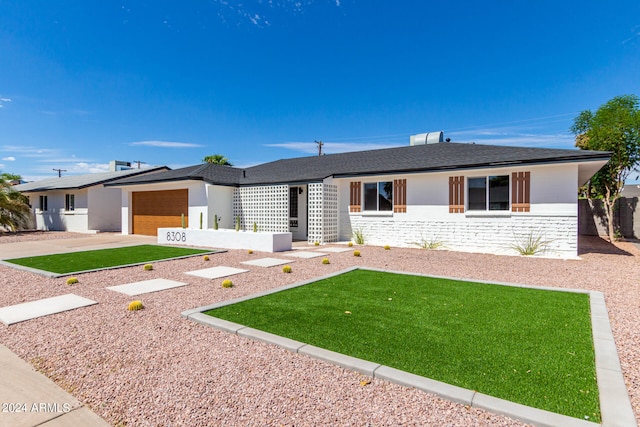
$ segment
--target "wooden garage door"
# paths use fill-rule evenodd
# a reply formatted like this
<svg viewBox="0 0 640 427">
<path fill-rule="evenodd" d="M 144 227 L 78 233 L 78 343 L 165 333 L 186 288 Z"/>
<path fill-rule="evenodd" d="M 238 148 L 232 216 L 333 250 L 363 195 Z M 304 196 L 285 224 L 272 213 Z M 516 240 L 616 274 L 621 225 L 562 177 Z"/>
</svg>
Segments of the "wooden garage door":
<svg viewBox="0 0 640 427">
<path fill-rule="evenodd" d="M 132 205 L 133 225 L 132 230 L 133 234 L 151 235 L 156 237 L 157 233 L 157 228 L 164 227 L 181 227 L 182 223 L 181 218 L 181 214 L 185 213 L 185 221 L 188 226 L 188 189 L 176 190 L 137 192 L 132 192 Z"/>
</svg>

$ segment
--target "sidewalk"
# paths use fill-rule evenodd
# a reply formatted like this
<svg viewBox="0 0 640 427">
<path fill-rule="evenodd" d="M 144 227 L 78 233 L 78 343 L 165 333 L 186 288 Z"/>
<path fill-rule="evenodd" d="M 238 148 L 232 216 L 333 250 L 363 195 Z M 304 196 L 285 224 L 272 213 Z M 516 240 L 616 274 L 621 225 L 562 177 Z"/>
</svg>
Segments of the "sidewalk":
<svg viewBox="0 0 640 427">
<path fill-rule="evenodd" d="M 65 391 L 44 375 L 38 372 L 29 364 L 21 359 L 6 347 L 0 344 L 0 406 L 0 427 L 33 427 L 37 426 L 48 427 L 103 426 L 110 425 L 75 398 Z"/>
</svg>

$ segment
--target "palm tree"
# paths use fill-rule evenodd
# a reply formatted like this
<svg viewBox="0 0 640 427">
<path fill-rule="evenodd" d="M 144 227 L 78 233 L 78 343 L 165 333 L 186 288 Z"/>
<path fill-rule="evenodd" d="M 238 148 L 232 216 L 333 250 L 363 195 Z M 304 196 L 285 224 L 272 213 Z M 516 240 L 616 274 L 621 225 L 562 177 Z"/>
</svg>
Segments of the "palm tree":
<svg viewBox="0 0 640 427">
<path fill-rule="evenodd" d="M 8 228 L 12 231 L 27 228 L 30 224 L 30 207 L 28 203 L 28 198 L 19 192 L 13 189 L 9 182 L 9 178 L 16 179 L 20 179 L 18 175 L 3 174 L 0 174 L 0 227 Z"/>
<path fill-rule="evenodd" d="M 226 157 L 220 154 L 216 154 L 212 155 L 209 155 L 204 157 L 202 161 L 205 163 L 216 164 L 220 165 L 233 166 Z"/>
</svg>

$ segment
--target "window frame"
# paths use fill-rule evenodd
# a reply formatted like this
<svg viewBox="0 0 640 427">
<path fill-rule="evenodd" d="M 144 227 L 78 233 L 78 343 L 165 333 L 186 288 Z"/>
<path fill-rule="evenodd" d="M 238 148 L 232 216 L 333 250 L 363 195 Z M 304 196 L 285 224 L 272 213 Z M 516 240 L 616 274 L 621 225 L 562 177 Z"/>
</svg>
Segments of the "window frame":
<svg viewBox="0 0 640 427">
<path fill-rule="evenodd" d="M 46 195 L 40 195 L 39 198 L 39 209 L 41 212 L 45 212 L 48 211 L 48 196 Z"/>
<path fill-rule="evenodd" d="M 362 212 L 377 213 L 375 212 L 384 213 L 394 213 L 394 180 L 388 181 L 378 181 L 362 182 Z M 389 209 L 380 210 L 380 198 L 381 194 L 380 191 L 381 185 L 385 184 L 389 184 L 392 193 L 388 194 L 389 198 L 385 196 L 384 198 L 389 201 Z M 375 185 L 376 195 L 376 209 L 367 209 L 367 197 L 366 186 L 368 185 Z"/>
<path fill-rule="evenodd" d="M 497 213 L 500 212 L 510 212 L 512 203 L 511 196 L 511 191 L 512 179 L 510 174 L 504 174 L 500 175 L 494 175 L 472 176 L 467 177 L 467 181 L 465 186 L 467 192 L 466 209 L 468 213 L 487 212 Z M 503 209 L 492 209 L 491 196 L 492 193 L 491 178 L 506 178 L 508 183 L 506 189 L 506 207 Z M 472 194 L 474 194 L 470 186 L 471 180 L 478 180 L 480 179 L 484 179 L 484 208 L 480 209 L 472 207 L 471 202 Z M 496 201 L 493 203 L 504 203 L 504 199 Z"/>
<path fill-rule="evenodd" d="M 66 193 L 68 194 L 65 194 L 65 211 L 70 212 L 76 211 L 75 210 L 75 194 L 70 193 Z"/>
</svg>

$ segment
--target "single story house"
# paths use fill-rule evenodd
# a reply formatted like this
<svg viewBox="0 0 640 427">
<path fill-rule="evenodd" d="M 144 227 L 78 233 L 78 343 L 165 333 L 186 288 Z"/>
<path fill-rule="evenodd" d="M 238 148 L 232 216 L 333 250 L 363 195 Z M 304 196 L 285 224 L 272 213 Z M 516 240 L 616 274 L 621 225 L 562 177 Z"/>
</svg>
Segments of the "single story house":
<svg viewBox="0 0 640 427">
<path fill-rule="evenodd" d="M 13 188 L 27 196 L 32 210 L 33 219 L 36 229 L 52 231 L 69 231 L 85 233 L 90 233 L 110 231 L 121 231 L 121 192 L 120 188 L 104 187 L 106 183 L 123 178 L 156 173 L 170 169 L 165 166 L 145 169 L 113 170 L 109 172 L 73 176 L 55 177 L 17 185 Z"/>
<path fill-rule="evenodd" d="M 106 185 L 122 189 L 122 233 L 155 235 L 160 227 L 180 227 L 183 217 L 188 228 L 212 228 L 216 215 L 220 228 L 232 228 L 239 216 L 242 230 L 251 230 L 255 223 L 260 231 L 291 232 L 294 240 L 325 243 L 350 240 L 355 230 L 363 234 L 367 243 L 405 247 L 427 242 L 437 242 L 447 249 L 496 253 L 514 253 L 513 244 L 531 237 L 547 240 L 549 252 L 562 257 L 577 257 L 578 219 L 577 189 L 609 160 L 611 153 L 570 149 L 529 148 L 445 142 L 394 148 L 278 160 L 243 169 L 213 164 L 203 164 L 151 174 L 124 178 Z"/>
</svg>

